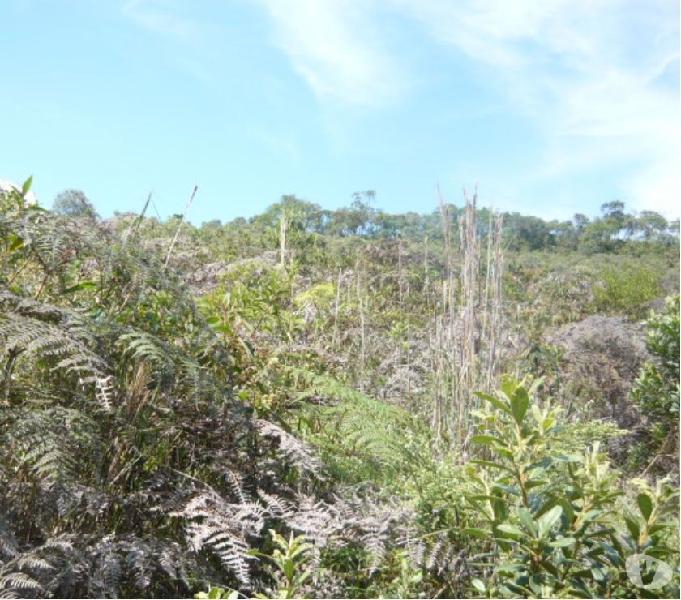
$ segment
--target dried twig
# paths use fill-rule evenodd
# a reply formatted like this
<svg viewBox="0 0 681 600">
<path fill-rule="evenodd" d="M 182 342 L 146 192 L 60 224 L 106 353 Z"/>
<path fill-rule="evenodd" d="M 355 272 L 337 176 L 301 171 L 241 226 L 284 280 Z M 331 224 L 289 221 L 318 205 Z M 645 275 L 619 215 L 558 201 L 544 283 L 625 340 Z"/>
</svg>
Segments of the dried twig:
<svg viewBox="0 0 681 600">
<path fill-rule="evenodd" d="M 196 194 L 198 191 L 198 187 L 199 186 L 195 185 L 193 190 L 188 201 L 183 214 L 181 218 L 174 236 L 170 245 L 168 251 L 164 265 L 164 270 L 166 269 L 168 264 L 175 244 L 179 236 L 180 231 L 181 227 L 192 204 Z"/>
</svg>

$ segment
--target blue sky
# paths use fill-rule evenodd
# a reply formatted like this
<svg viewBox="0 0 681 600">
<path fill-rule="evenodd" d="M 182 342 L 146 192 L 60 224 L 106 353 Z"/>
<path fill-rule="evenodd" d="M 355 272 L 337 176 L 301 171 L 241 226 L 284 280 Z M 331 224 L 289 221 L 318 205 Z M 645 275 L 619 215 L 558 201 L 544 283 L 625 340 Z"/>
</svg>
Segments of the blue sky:
<svg viewBox="0 0 681 600">
<path fill-rule="evenodd" d="M 670 217 L 679 216 L 679 9 L 676 0 L 99 0 L 1 0 L 0 5 L 0 178 L 19 182 L 33 173 L 35 194 L 46 207 L 63 188 L 83 189 L 102 214 L 140 209 L 149 190 L 162 217 L 182 210 L 195 183 L 200 187 L 189 218 L 194 222 L 254 215 L 287 193 L 333 208 L 349 204 L 353 191 L 375 189 L 377 206 L 390 211 L 432 211 L 435 207 L 437 182 L 448 200 L 460 204 L 463 190 L 478 184 L 481 204 L 551 218 L 568 218 L 577 211 L 595 215 L 601 203 L 619 198 L 635 210 L 658 210 Z"/>
</svg>

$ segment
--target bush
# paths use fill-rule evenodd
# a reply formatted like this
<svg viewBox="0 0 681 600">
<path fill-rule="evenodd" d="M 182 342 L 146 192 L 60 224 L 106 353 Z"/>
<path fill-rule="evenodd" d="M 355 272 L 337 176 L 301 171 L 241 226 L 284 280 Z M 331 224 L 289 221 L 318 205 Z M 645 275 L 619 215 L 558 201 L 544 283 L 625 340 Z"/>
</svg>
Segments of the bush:
<svg viewBox="0 0 681 600">
<path fill-rule="evenodd" d="M 492 408 L 480 412 L 479 433 L 471 440 L 482 448 L 482 459 L 473 461 L 468 474 L 478 489 L 467 498 L 481 525 L 462 530 L 462 534 L 483 540 L 492 546 L 479 577 L 472 579 L 473 594 L 491 597 L 632 597 L 644 592 L 627 573 L 627 569 L 641 554 L 674 564 L 676 551 L 673 545 L 675 522 L 667 514 L 674 509 L 674 491 L 662 481 L 653 489 L 640 479 L 629 482 L 628 488 L 637 488 L 637 495 L 628 502 L 623 500 L 616 473 L 610 470 L 599 451 L 597 443 L 582 453 L 569 454 L 558 449 L 564 432 L 560 425 L 560 410 L 546 405 L 542 408 L 532 399 L 532 392 L 515 380 L 506 380 L 499 395 L 479 394 Z M 656 597 L 678 597 L 677 580 L 655 590 Z M 654 573 L 645 572 L 643 579 L 647 584 Z"/>
<path fill-rule="evenodd" d="M 653 426 L 651 433 L 653 439 L 649 449 L 655 454 L 655 460 L 665 453 L 671 458 L 670 467 L 677 471 L 679 404 L 679 328 L 680 324 L 679 313 L 679 295 L 667 299 L 665 310 L 658 314 L 653 313 L 648 321 L 647 347 L 654 360 L 644 365 L 631 393 L 632 399 L 651 422 Z"/>
<path fill-rule="evenodd" d="M 600 282 L 594 287 L 595 305 L 598 312 L 623 314 L 633 318 L 642 318 L 650 303 L 662 294 L 662 288 L 661 284 L 662 274 L 658 269 L 641 264 L 629 263 L 627 264 L 618 264 L 605 267 L 599 276 Z"/>
</svg>

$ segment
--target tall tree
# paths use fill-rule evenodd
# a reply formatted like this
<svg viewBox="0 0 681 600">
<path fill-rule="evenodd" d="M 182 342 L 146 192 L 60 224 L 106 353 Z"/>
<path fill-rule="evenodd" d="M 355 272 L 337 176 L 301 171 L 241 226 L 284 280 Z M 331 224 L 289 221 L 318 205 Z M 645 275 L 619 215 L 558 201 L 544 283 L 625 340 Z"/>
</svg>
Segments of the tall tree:
<svg viewBox="0 0 681 600">
<path fill-rule="evenodd" d="M 67 216 L 76 218 L 83 217 L 96 221 L 99 217 L 93 204 L 81 190 L 69 189 L 58 194 L 54 201 L 53 207 L 54 212 Z"/>
</svg>

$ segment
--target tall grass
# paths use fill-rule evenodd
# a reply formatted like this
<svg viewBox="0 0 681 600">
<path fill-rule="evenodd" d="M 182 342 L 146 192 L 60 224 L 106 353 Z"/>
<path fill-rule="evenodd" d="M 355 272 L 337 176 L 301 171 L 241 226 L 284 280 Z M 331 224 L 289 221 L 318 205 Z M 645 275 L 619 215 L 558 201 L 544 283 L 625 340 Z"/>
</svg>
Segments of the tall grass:
<svg viewBox="0 0 681 600">
<path fill-rule="evenodd" d="M 453 237 L 452 224 L 447 206 L 441 199 L 440 206 L 444 234 L 445 272 L 441 307 L 435 318 L 430 338 L 430 353 L 433 376 L 433 402 L 432 425 L 438 440 L 462 458 L 466 456 L 472 429 L 471 415 L 478 403 L 475 391 L 492 389 L 496 381 L 502 337 L 502 277 L 503 273 L 502 220 L 500 214 L 490 217 L 484 257 L 481 248 L 481 239 L 476 214 L 477 194 L 466 198 L 465 210 L 459 221 L 459 254 L 455 258 L 451 241 Z"/>
</svg>

